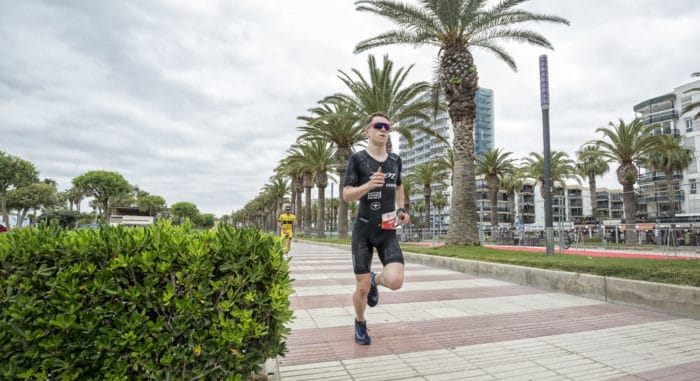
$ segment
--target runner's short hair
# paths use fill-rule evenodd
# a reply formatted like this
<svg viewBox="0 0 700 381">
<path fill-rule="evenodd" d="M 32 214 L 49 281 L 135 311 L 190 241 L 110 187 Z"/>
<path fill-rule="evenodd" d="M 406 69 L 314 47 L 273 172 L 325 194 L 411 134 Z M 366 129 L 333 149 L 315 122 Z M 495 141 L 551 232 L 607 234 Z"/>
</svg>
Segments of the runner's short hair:
<svg viewBox="0 0 700 381">
<path fill-rule="evenodd" d="M 366 118 L 365 125 L 366 128 L 370 128 L 369 127 L 374 117 L 378 117 L 376 116 L 382 117 L 388 120 L 389 120 L 388 116 L 383 112 L 379 111 L 371 114 Z"/>
</svg>

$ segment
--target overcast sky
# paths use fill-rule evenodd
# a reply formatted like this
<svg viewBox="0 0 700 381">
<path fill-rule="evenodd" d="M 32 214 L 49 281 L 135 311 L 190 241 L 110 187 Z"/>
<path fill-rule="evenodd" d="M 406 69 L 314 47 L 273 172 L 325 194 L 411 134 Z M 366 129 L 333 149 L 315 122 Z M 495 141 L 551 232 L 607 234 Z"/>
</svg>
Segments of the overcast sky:
<svg viewBox="0 0 700 381">
<path fill-rule="evenodd" d="M 60 191 L 71 187 L 71 179 L 93 169 L 120 172 L 130 183 L 165 198 L 169 205 L 182 200 L 196 204 L 202 213 L 227 214 L 256 197 L 299 134 L 297 118 L 324 96 L 344 90 L 337 71 L 366 70 L 367 53 L 353 55 L 353 47 L 360 41 L 395 27 L 386 20 L 354 10 L 353 0 L 327 0 L 115 1 L 0 0 L 0 150 L 35 163 L 41 177 L 57 180 Z M 484 51 L 474 51 L 481 86 L 494 90 L 496 147 L 513 152 L 518 159 L 542 148 L 542 126 L 539 102 L 538 56 L 548 54 L 551 98 L 551 148 L 573 155 L 582 142 L 599 137 L 594 130 L 620 118 L 632 120 L 634 104 L 665 93 L 693 80 L 691 73 L 700 71 L 700 0 L 531 0 L 522 7 L 567 18 L 572 25 L 527 25 L 546 36 L 555 47 L 554 51 L 512 44 L 505 45 L 518 64 L 517 73 Z M 408 81 L 431 80 L 437 50 L 433 48 L 391 47 L 369 51 L 380 59 L 387 53 L 398 68 L 415 64 Z M 609 175 L 601 183 L 619 188 Z"/>
</svg>

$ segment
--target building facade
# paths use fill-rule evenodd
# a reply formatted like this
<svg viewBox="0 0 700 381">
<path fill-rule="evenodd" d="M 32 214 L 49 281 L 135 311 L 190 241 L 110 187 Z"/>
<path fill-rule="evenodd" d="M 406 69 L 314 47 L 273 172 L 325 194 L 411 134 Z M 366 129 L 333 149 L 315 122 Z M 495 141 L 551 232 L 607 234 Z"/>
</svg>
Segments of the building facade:
<svg viewBox="0 0 700 381">
<path fill-rule="evenodd" d="M 448 143 L 442 141 L 421 131 L 414 131 L 414 144 L 410 147 L 407 139 L 402 136 L 399 139 L 399 153 L 403 162 L 403 172 L 407 174 L 416 166 L 440 158 L 445 157 L 453 139 L 453 134 L 451 122 L 448 113 L 440 110 L 436 116 L 431 116 L 431 120 L 426 122 L 415 118 L 401 121 L 401 125 L 407 125 L 420 123 L 430 128 L 445 139 Z M 475 150 L 477 155 L 494 148 L 495 142 L 494 115 L 494 100 L 493 89 L 479 88 L 476 94 L 476 117 L 474 130 Z M 449 222 L 449 205 L 451 186 L 438 184 L 431 186 L 433 193 L 442 192 L 448 200 L 448 206 L 439 211 L 435 210 L 430 212 L 436 216 L 434 220 L 445 227 Z M 412 203 L 423 199 L 423 195 L 418 193 L 411 196 Z M 423 101 L 429 100 L 430 95 L 425 95 Z"/>
<path fill-rule="evenodd" d="M 634 222 L 643 221 L 669 223 L 671 206 L 668 201 L 668 193 L 672 191 L 676 222 L 700 222 L 700 193 L 696 187 L 700 177 L 700 120 L 682 112 L 687 105 L 700 101 L 700 79 L 678 87 L 667 93 L 641 102 L 633 107 L 635 113 L 646 125 L 657 125 L 654 134 L 671 134 L 681 137 L 683 145 L 691 151 L 693 160 L 687 169 L 674 175 L 675 183 L 672 189 L 667 189 L 665 175 L 640 166 L 640 176 L 638 182 L 638 215 L 634 216 Z M 403 160 L 405 173 L 409 173 L 413 167 L 444 156 L 452 141 L 453 135 L 449 115 L 440 111 L 436 117 L 425 123 L 449 142 L 445 143 L 420 131 L 415 133 L 413 147 L 402 136 L 399 140 L 399 153 Z M 500 224 L 520 223 L 535 227 L 544 225 L 544 201 L 541 195 L 540 186 L 530 182 L 517 192 L 514 203 L 510 203 L 505 192 L 501 191 L 498 197 L 498 218 Z M 592 212 L 590 191 L 578 185 L 568 185 L 553 189 L 552 214 L 554 223 L 581 224 Z M 493 90 L 480 88 L 477 92 L 477 113 L 474 134 L 476 155 L 494 148 L 495 142 L 494 115 L 493 109 L 494 99 Z M 625 220 L 622 191 L 617 189 L 598 188 L 595 197 L 596 206 L 601 218 L 609 220 Z M 485 181 L 476 178 L 476 200 L 480 223 L 490 225 L 490 206 Z M 431 212 L 440 216 L 434 220 L 445 227 L 449 222 L 450 185 L 433 184 L 433 194 L 441 190 L 448 200 L 448 206 Z M 421 192 L 415 192 L 410 201 L 415 202 L 423 198 Z M 408 120 L 401 123 L 418 123 L 418 120 Z"/>
<path fill-rule="evenodd" d="M 700 164 L 698 160 L 700 153 L 700 120 L 693 120 L 691 113 L 683 114 L 683 108 L 692 103 L 700 101 L 700 80 L 676 87 L 672 92 L 648 99 L 634 106 L 634 113 L 641 118 L 645 125 L 655 125 L 654 134 L 670 134 L 681 137 L 683 146 L 690 150 L 693 160 L 686 170 L 674 174 L 674 185 L 669 190 L 664 173 L 641 167 L 638 183 L 640 194 L 638 201 L 640 214 L 650 221 L 670 222 L 672 206 L 675 212 L 676 221 L 680 222 L 693 221 L 700 221 L 700 195 L 697 191 L 697 183 L 700 176 Z M 672 192 L 673 206 L 669 201 L 669 192 Z"/>
</svg>

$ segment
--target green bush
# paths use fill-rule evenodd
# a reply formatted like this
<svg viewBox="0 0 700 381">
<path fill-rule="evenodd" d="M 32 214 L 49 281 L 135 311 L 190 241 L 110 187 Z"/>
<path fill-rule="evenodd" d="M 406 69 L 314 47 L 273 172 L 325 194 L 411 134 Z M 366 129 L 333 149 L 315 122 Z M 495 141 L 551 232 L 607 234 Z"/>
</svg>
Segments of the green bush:
<svg viewBox="0 0 700 381">
<path fill-rule="evenodd" d="M 292 291 L 282 240 L 253 229 L 237 229 L 222 224 L 216 229 L 196 232 L 189 225 L 177 226 L 164 222 L 147 228 L 102 227 L 98 229 L 65 230 L 56 225 L 19 229 L 0 235 L 0 352 L 0 378 L 37 380 L 116 379 L 209 379 L 244 380 L 267 359 L 285 352 L 284 338 L 290 331 L 283 325 L 291 320 L 288 297 Z"/>
</svg>

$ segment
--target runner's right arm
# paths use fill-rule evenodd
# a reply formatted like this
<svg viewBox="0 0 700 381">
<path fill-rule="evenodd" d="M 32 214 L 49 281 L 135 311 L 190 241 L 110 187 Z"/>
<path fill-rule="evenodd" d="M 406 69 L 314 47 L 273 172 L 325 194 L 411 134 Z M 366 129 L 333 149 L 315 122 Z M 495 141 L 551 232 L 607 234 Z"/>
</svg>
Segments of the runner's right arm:
<svg viewBox="0 0 700 381">
<path fill-rule="evenodd" d="M 343 189 L 343 197 L 344 201 L 349 202 L 354 201 L 359 199 L 373 189 L 378 188 L 383 186 L 385 181 L 384 179 L 384 175 L 381 171 L 381 166 L 376 173 L 375 171 L 371 176 L 368 182 L 359 186 L 355 187 L 351 186 L 345 186 Z"/>
</svg>

